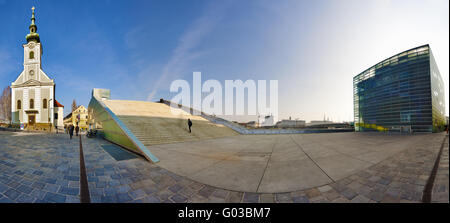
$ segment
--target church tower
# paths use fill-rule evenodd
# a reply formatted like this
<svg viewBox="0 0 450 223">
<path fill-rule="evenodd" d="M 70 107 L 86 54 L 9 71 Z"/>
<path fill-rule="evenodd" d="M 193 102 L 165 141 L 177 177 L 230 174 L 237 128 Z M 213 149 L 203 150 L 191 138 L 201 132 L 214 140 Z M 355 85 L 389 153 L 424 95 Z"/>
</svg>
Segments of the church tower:
<svg viewBox="0 0 450 223">
<path fill-rule="evenodd" d="M 27 44 L 23 44 L 24 53 L 23 70 L 17 79 L 11 85 L 12 123 L 27 127 L 29 129 L 48 130 L 62 122 L 62 117 L 58 117 L 55 113 L 60 114 L 60 105 L 55 99 L 55 85 L 54 80 L 50 78 L 42 69 L 42 65 L 41 61 L 43 53 L 43 49 L 37 29 L 34 7 L 32 7 L 31 23 L 29 26 L 29 33 L 25 36 Z M 60 118 L 61 122 L 54 120 Z"/>
</svg>

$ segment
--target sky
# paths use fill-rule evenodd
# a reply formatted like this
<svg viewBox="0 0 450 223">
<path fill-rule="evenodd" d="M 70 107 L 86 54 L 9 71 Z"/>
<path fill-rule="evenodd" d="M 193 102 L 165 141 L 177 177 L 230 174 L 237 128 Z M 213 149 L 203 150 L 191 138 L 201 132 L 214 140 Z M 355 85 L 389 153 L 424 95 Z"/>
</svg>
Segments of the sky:
<svg viewBox="0 0 450 223">
<path fill-rule="evenodd" d="M 111 99 L 156 101 L 160 98 L 170 99 L 175 95 L 168 90 L 172 81 L 182 79 L 192 82 L 192 72 L 202 72 L 202 80 L 215 79 L 223 83 L 227 80 L 278 80 L 279 119 L 323 120 L 324 115 L 334 121 L 353 121 L 353 77 L 373 65 L 397 53 L 429 43 L 445 83 L 447 117 L 449 113 L 449 0 L 346 0 L 312 1 L 290 0 L 248 0 L 244 1 L 222 0 L 175 0 L 161 1 L 80 0 L 76 1 L 62 0 L 0 0 L 0 88 L 6 87 L 17 78 L 23 68 L 23 47 L 30 22 L 32 5 L 36 7 L 36 22 L 43 47 L 42 68 L 56 82 L 56 99 L 65 106 L 65 114 L 69 113 L 73 98 L 83 106 L 88 106 L 93 88 L 111 89 Z M 249 118 L 233 117 L 238 120 Z"/>
</svg>

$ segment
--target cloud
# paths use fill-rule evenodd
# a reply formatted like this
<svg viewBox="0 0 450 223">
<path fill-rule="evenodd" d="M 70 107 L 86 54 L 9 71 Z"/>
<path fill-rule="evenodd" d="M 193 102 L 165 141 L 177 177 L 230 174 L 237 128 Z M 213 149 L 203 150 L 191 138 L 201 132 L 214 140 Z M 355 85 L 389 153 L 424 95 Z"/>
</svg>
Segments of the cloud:
<svg viewBox="0 0 450 223">
<path fill-rule="evenodd" d="M 169 79 L 176 77 L 186 70 L 190 63 L 195 59 L 204 54 L 204 52 L 200 52 L 195 50 L 206 36 L 213 31 L 213 30 L 225 15 L 225 13 L 231 1 L 225 1 L 220 4 L 215 3 L 208 6 L 202 15 L 192 23 L 179 39 L 178 44 L 167 63 L 163 67 L 160 77 L 156 81 L 150 94 L 148 95 L 147 100 L 152 100 L 154 96 L 158 91 L 163 83 Z"/>
</svg>

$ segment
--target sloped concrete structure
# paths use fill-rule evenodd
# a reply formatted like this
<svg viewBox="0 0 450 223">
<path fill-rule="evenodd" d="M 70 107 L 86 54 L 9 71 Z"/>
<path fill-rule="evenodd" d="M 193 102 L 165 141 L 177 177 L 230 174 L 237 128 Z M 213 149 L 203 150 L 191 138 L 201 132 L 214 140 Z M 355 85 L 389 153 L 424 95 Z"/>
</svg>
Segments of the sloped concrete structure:
<svg viewBox="0 0 450 223">
<path fill-rule="evenodd" d="M 238 135 L 238 133 L 224 125 L 213 123 L 202 117 L 193 115 L 180 109 L 173 108 L 176 112 L 172 113 L 171 108 L 167 105 L 163 103 L 148 102 L 144 101 L 114 100 L 110 100 L 110 91 L 106 89 L 94 89 L 92 95 L 88 110 L 91 128 L 97 129 L 105 139 L 146 157 L 147 160 L 155 162 L 160 161 L 149 151 L 148 147 L 154 145 L 209 139 L 228 136 Z M 189 132 L 187 122 L 188 118 L 193 122 L 192 133 Z"/>
<path fill-rule="evenodd" d="M 105 105 L 112 110 L 143 144 L 147 146 L 190 141 L 208 139 L 235 135 L 239 134 L 231 129 L 222 125 L 213 123 L 199 116 L 192 115 L 180 109 L 176 109 L 178 114 L 172 114 L 170 107 L 167 104 L 142 101 L 114 100 L 104 100 Z M 193 122 L 192 131 L 190 134 L 187 124 L 189 118 Z"/>
</svg>

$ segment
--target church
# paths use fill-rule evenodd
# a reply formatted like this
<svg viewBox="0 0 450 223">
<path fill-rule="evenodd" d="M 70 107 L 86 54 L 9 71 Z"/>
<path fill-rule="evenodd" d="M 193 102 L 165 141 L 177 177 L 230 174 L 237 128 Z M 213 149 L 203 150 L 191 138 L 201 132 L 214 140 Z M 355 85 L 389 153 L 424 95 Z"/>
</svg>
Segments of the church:
<svg viewBox="0 0 450 223">
<path fill-rule="evenodd" d="M 16 80 L 11 85 L 11 115 L 13 124 L 31 130 L 53 130 L 56 128 L 61 129 L 63 126 L 63 111 L 64 107 L 55 99 L 55 81 L 42 71 L 41 61 L 43 53 L 43 49 L 35 22 L 35 11 L 33 6 L 32 11 L 31 23 L 29 27 L 29 32 L 26 36 L 27 43 L 23 44 L 24 54 L 23 70 Z"/>
</svg>

